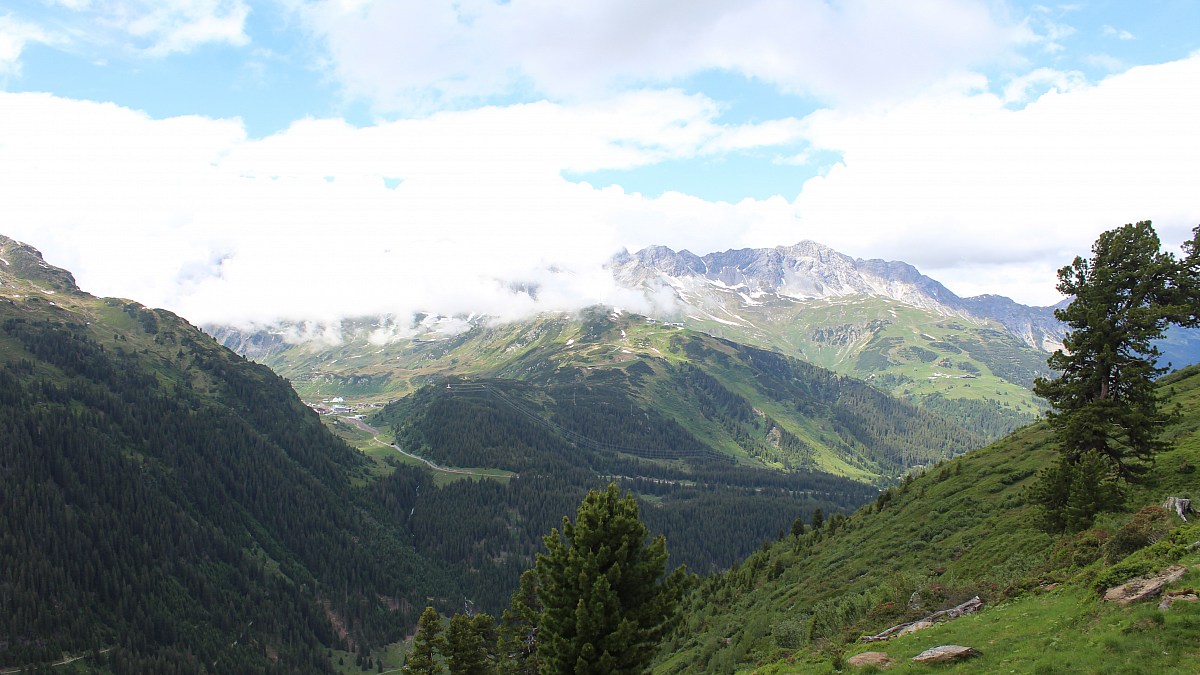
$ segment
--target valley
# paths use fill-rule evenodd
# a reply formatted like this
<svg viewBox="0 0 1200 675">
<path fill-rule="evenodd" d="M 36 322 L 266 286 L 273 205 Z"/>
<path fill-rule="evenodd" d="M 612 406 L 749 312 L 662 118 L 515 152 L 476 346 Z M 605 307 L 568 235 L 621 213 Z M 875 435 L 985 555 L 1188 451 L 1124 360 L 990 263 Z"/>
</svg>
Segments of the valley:
<svg viewBox="0 0 1200 675">
<path fill-rule="evenodd" d="M 263 347 L 255 356 L 294 378 L 290 381 L 224 348 L 179 317 L 125 300 L 89 296 L 31 248 L 0 238 L 0 383 L 4 565 L 21 583 L 0 584 L 6 614 L 0 668 L 53 663 L 110 672 L 361 672 L 360 664 L 398 669 L 420 610 L 501 612 L 551 530 L 591 491 L 612 482 L 637 497 L 646 526 L 669 541 L 669 564 L 698 573 L 677 627 L 660 645 L 654 672 L 834 672 L 864 648 L 855 639 L 980 596 L 983 611 L 883 645 L 904 673 L 908 658 L 935 642 L 958 641 L 981 651 L 968 672 L 1071 668 L 1031 646 L 1050 640 L 1075 654 L 1099 641 L 1103 652 L 1082 673 L 1121 654 L 1130 672 L 1188 672 L 1198 662 L 1181 637 L 1195 630 L 1195 610 L 1184 602 L 1169 615 L 1097 605 L 1095 591 L 1170 564 L 1196 565 L 1195 526 L 1156 515 L 1150 539 L 1137 539 L 1142 517 L 1166 495 L 1193 496 L 1200 371 L 1188 367 L 1161 380 L 1162 395 L 1182 412 L 1165 431 L 1171 448 L 1093 529 L 1069 536 L 1040 531 L 1028 489 L 1055 455 L 1047 425 L 1034 422 L 989 445 L 1007 421 L 988 428 L 986 411 L 1033 414 L 1015 383 L 1039 373 L 1015 338 L 996 327 L 866 298 L 821 300 L 807 308 L 829 327 L 807 329 L 812 359 L 872 373 L 867 382 L 782 353 L 669 321 L 604 307 L 510 323 L 462 322 L 452 331 L 378 341 L 379 320 L 345 324 L 341 343 L 320 345 L 215 330 L 224 340 Z M 965 401 L 980 401 L 970 426 L 962 423 Z M 1197 583 L 1194 569 L 1174 586 L 1183 592 Z"/>
</svg>

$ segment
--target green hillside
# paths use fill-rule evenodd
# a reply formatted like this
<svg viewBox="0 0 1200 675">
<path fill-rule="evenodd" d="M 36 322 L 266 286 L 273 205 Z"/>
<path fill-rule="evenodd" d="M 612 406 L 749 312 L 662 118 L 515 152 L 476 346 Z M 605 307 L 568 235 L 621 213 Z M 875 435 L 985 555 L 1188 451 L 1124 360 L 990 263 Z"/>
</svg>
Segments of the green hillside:
<svg viewBox="0 0 1200 675">
<path fill-rule="evenodd" d="M 548 419 L 579 433 L 599 424 L 608 434 L 634 422 L 658 429 L 661 439 L 643 438 L 649 448 L 667 444 L 693 444 L 744 463 L 781 469 L 816 470 L 866 481 L 888 481 L 915 465 L 922 465 L 981 445 L 983 436 L 945 418 L 881 394 L 878 390 L 794 359 L 636 316 L 594 308 L 578 316 L 544 316 L 532 321 L 474 328 L 453 337 L 372 346 L 364 339 L 351 339 L 334 348 L 292 347 L 263 361 L 288 378 L 302 395 L 317 400 L 331 392 L 360 400 L 391 399 L 448 377 L 498 378 L 534 384 L 544 399 L 529 403 Z"/>
<path fill-rule="evenodd" d="M 1044 353 L 1028 346 L 997 325 L 943 315 L 875 297 L 800 302 L 780 300 L 745 307 L 731 291 L 725 317 L 687 316 L 674 324 L 617 316 L 625 333 L 607 336 L 603 343 L 589 338 L 588 318 L 565 314 L 543 315 L 531 320 L 494 325 L 460 323 L 454 331 L 418 323 L 399 327 L 384 319 L 342 321 L 339 341 L 286 339 L 280 334 L 254 333 L 246 335 L 229 328 L 209 327 L 225 344 L 269 366 L 290 380 L 301 395 L 311 400 L 339 396 L 356 401 L 391 400 L 435 378 L 450 375 L 525 379 L 543 372 L 548 351 L 555 366 L 601 366 L 649 357 L 666 357 L 671 339 L 690 330 L 778 352 L 869 383 L 875 388 L 933 412 L 949 416 L 985 440 L 996 439 L 1015 428 L 1034 421 L 1045 405 L 1029 391 L 1034 377 L 1048 374 Z M 289 331 L 304 333 L 304 326 L 292 326 Z"/>
<path fill-rule="evenodd" d="M 447 467 L 497 466 L 514 473 L 505 483 L 457 481 L 419 495 L 409 489 L 396 501 L 397 518 L 424 522 L 414 526 L 419 550 L 424 550 L 421 533 L 462 532 L 474 553 L 465 553 L 483 577 L 503 581 L 478 591 L 475 602 L 491 607 L 503 607 L 519 573 L 531 565 L 545 534 L 591 490 L 614 480 L 639 494 L 645 503 L 647 525 L 671 539 L 671 562 L 705 574 L 725 569 L 789 527 L 794 519 L 817 510 L 846 512 L 873 498 L 877 489 L 859 481 L 815 471 L 782 472 L 756 465 L 735 465 L 668 420 L 628 415 L 628 402 L 613 397 L 623 390 L 563 392 L 512 380 L 452 380 L 448 386 L 430 386 L 382 411 L 373 422 L 392 425 L 397 444 Z M 382 489 L 414 481 L 412 468 L 398 466 L 392 476 L 379 481 Z M 623 413 L 614 419 L 583 415 L 582 410 L 604 411 L 615 408 Z M 438 534 L 444 545 L 458 547 L 463 543 Z M 575 415 L 540 414 L 563 408 Z"/>
<path fill-rule="evenodd" d="M 1159 457 L 1147 481 L 1128 489 L 1122 512 L 1103 514 L 1093 529 L 1076 535 L 1052 536 L 1036 528 L 1036 511 L 1025 495 L 1037 472 L 1055 459 L 1049 433 L 1040 423 L 990 446 L 936 466 L 881 493 L 874 503 L 845 518 L 833 517 L 819 530 L 785 537 L 722 575 L 707 579 L 688 607 L 679 632 L 663 646 L 656 672 L 832 672 L 856 652 L 885 650 L 898 664 L 888 671 L 928 670 L 908 660 L 930 646 L 955 643 L 975 648 L 983 655 L 947 670 L 958 672 L 1070 672 L 1189 673 L 1200 672 L 1200 656 L 1193 639 L 1200 624 L 1200 604 L 1180 603 L 1161 613 L 1156 602 L 1122 608 L 1100 601 L 1097 590 L 1175 563 L 1192 569 L 1174 588 L 1197 588 L 1200 527 L 1156 509 L 1167 496 L 1196 497 L 1195 467 L 1200 461 L 1200 369 L 1192 367 L 1162 380 L 1168 405 L 1179 404 L 1184 415 L 1164 432 L 1172 449 Z M 856 639 L 955 605 L 977 595 L 986 603 L 982 612 L 889 641 L 865 645 Z"/>
<path fill-rule="evenodd" d="M 69 274 L 45 264 L 34 250 L 0 238 L 0 436 L 0 668 L 31 666 L 82 656 L 75 666 L 122 673 L 215 672 L 221 673 L 332 672 L 331 649 L 366 652 L 402 638 L 430 597 L 455 597 L 455 569 L 426 562 L 357 483 L 369 477 L 369 460 L 331 435 L 279 376 L 226 350 L 175 315 L 122 300 L 94 298 L 77 290 Z"/>
<path fill-rule="evenodd" d="M 997 324 L 950 316 L 877 297 L 860 297 L 803 301 L 778 300 L 747 306 L 736 293 L 728 292 L 726 301 L 729 314 L 722 317 L 689 316 L 686 325 L 716 336 L 781 352 L 848 376 L 867 381 L 877 388 L 923 407 L 969 421 L 968 425 L 993 439 L 1034 420 L 1045 406 L 1029 391 L 1034 378 L 1049 374 L 1045 353 L 1026 345 Z"/>
</svg>

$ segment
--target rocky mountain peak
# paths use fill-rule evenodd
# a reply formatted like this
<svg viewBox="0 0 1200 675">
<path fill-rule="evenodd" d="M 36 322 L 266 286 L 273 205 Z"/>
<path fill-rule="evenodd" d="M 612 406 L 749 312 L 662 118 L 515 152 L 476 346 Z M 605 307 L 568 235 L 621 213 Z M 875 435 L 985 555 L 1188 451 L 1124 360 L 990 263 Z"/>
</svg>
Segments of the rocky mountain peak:
<svg viewBox="0 0 1200 675">
<path fill-rule="evenodd" d="M 68 271 L 51 265 L 45 262 L 39 250 L 25 243 L 0 235 L 0 284 L 7 286 L 33 285 L 47 291 L 75 294 L 81 293 L 72 274 Z"/>
<path fill-rule="evenodd" d="M 997 321 L 1026 343 L 1040 349 L 1053 349 L 1060 345 L 1064 327 L 1053 317 L 1052 308 L 1026 307 L 1000 295 L 963 299 L 907 262 L 876 259 L 854 259 L 820 243 L 806 240 L 789 246 L 760 249 L 738 249 L 698 256 L 687 251 L 677 252 L 663 246 L 654 246 L 612 259 L 611 268 L 618 281 L 632 288 L 672 288 L 684 306 L 725 306 L 727 302 L 712 295 L 732 290 L 744 294 L 748 303 L 766 297 L 797 301 L 855 297 L 879 297 L 949 316 Z"/>
</svg>

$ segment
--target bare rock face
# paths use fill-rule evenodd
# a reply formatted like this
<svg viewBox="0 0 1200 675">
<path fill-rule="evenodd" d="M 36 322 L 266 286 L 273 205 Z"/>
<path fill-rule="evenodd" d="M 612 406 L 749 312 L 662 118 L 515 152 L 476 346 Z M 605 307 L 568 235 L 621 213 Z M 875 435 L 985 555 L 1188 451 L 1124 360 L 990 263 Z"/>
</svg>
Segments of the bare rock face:
<svg viewBox="0 0 1200 675">
<path fill-rule="evenodd" d="M 951 663 L 960 661 L 969 658 L 982 655 L 981 653 L 973 648 L 956 645 L 944 645 L 931 648 L 912 658 L 912 662 L 923 663 Z"/>
<path fill-rule="evenodd" d="M 632 288 L 671 288 L 685 305 L 701 302 L 714 285 L 724 289 L 739 289 L 751 295 L 796 299 L 838 298 L 855 296 L 888 298 L 945 315 L 990 319 L 1001 323 L 1009 333 L 1035 348 L 1050 351 L 1060 348 L 1066 327 L 1053 315 L 1054 307 L 1027 307 L 1005 297 L 990 295 L 962 299 L 936 280 L 922 274 L 910 264 L 896 261 L 855 259 L 816 242 L 803 241 L 791 246 L 782 246 L 769 249 L 738 249 L 698 256 L 686 250 L 678 252 L 663 246 L 652 246 L 634 253 L 623 252 L 610 259 L 609 267 L 619 283 Z"/>
<path fill-rule="evenodd" d="M 40 252 L 32 246 L 0 235 L 0 285 L 13 286 L 31 285 L 45 292 L 58 292 L 76 295 L 82 294 L 69 271 L 53 266 L 45 262 Z"/>
<path fill-rule="evenodd" d="M 889 667 L 893 662 L 889 655 L 883 652 L 873 651 L 858 654 L 851 657 L 847 660 L 848 664 L 855 667 L 864 667 L 869 665 L 884 668 Z"/>
<path fill-rule="evenodd" d="M 1118 586 L 1108 589 L 1103 596 L 1106 601 L 1116 602 L 1121 605 L 1127 605 L 1142 600 L 1158 596 L 1165 586 L 1182 578 L 1187 571 L 1187 567 L 1175 565 L 1156 574 L 1136 578 Z"/>
<path fill-rule="evenodd" d="M 977 611 L 982 608 L 983 602 L 978 595 L 955 607 L 933 613 L 919 620 L 893 626 L 876 635 L 860 637 L 860 642 L 867 643 L 888 640 L 896 636 L 910 634 L 933 626 L 936 622 L 951 620 Z"/>
</svg>

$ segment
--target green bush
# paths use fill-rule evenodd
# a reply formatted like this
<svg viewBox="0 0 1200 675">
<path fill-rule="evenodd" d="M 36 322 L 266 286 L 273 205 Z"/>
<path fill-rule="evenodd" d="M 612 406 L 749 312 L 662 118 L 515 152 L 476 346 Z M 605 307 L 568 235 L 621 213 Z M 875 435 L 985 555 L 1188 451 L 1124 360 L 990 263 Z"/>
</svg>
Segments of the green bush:
<svg viewBox="0 0 1200 675">
<path fill-rule="evenodd" d="M 1090 529 L 1064 539 L 1058 543 L 1052 555 L 1052 567 L 1057 568 L 1073 568 L 1084 567 L 1101 558 L 1111 537 L 1105 530 L 1097 529 Z"/>
<path fill-rule="evenodd" d="M 1128 523 L 1119 529 L 1104 545 L 1104 556 L 1107 563 L 1112 564 L 1123 559 L 1132 553 L 1154 543 L 1167 536 L 1172 528 L 1171 516 L 1162 507 L 1151 505 L 1139 510 Z"/>
</svg>

